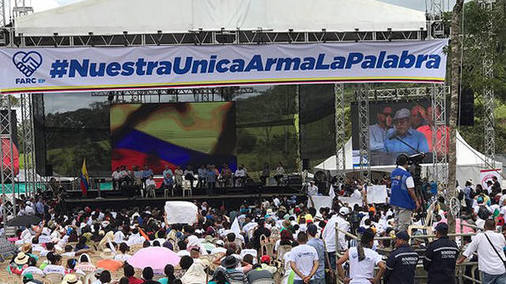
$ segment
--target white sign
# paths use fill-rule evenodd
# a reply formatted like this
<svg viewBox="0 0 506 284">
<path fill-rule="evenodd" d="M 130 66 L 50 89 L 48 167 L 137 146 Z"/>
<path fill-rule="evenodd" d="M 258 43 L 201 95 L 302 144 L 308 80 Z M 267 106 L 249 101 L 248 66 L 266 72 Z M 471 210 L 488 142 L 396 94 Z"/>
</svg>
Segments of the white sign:
<svg viewBox="0 0 506 284">
<path fill-rule="evenodd" d="M 235 85 L 320 83 L 339 82 L 398 82 L 443 83 L 445 79 L 447 57 L 442 48 L 448 45 L 448 40 L 430 40 L 424 41 L 297 44 L 239 45 L 185 46 L 108 47 L 60 48 L 0 48 L 0 89 L 2 93 L 53 92 L 103 90 L 148 89 Z"/>
<path fill-rule="evenodd" d="M 358 204 L 360 206 L 362 206 L 363 202 L 362 198 L 353 196 L 347 197 L 339 196 L 338 199 L 339 200 L 343 203 L 346 204 L 348 204 L 348 206 L 353 208 L 355 204 Z"/>
<path fill-rule="evenodd" d="M 175 224 L 180 223 L 185 224 L 189 224 L 191 225 L 197 222 L 198 209 L 196 205 L 190 202 L 184 201 L 166 201 L 165 206 L 165 210 L 167 217 L 167 224 Z"/>
<path fill-rule="evenodd" d="M 501 184 L 502 182 L 501 169 L 491 169 L 489 170 L 481 170 L 480 173 L 480 182 L 482 186 L 484 189 L 488 187 L 486 183 L 489 180 L 493 182 L 492 179 L 494 176 L 497 177 L 499 183 Z"/>
<path fill-rule="evenodd" d="M 333 200 L 330 196 L 318 196 L 314 195 L 309 198 L 308 199 L 308 207 L 313 207 L 313 204 L 311 203 L 311 199 L 314 203 L 314 207 L 319 213 L 320 208 L 324 207 L 331 208 L 332 208 L 332 204 Z"/>
<path fill-rule="evenodd" d="M 370 203 L 379 204 L 385 204 L 388 196 L 387 191 L 386 185 L 370 185 L 372 186 L 367 186 L 367 203 L 372 204 Z"/>
</svg>

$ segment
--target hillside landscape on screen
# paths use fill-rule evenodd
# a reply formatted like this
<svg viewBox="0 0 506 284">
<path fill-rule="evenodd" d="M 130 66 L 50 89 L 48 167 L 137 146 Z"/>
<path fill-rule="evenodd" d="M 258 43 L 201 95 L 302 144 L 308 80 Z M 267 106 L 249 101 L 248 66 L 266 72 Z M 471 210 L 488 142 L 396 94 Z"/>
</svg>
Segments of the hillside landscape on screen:
<svg viewBox="0 0 506 284">
<path fill-rule="evenodd" d="M 120 166 L 125 166 L 129 168 L 135 166 L 142 167 L 147 165 L 157 174 L 161 173 L 166 165 L 172 168 L 179 166 L 183 169 L 190 165 L 194 170 L 204 164 L 213 164 L 220 168 L 226 163 L 234 170 L 237 166 L 235 153 L 236 143 L 235 116 L 235 104 L 231 102 L 215 102 L 211 103 L 177 103 L 155 104 L 120 104 L 111 106 L 110 113 L 110 123 L 112 142 L 112 155 L 111 164 L 113 170 Z"/>
</svg>

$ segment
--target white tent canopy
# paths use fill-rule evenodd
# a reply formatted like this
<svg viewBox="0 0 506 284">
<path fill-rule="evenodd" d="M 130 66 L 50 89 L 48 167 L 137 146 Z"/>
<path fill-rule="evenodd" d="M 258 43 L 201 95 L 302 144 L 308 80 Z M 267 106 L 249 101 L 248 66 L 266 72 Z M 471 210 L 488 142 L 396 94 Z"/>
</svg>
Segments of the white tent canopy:
<svg viewBox="0 0 506 284">
<path fill-rule="evenodd" d="M 473 148 L 463 139 L 461 135 L 457 132 L 456 150 L 457 158 L 457 180 L 460 184 L 464 184 L 465 181 L 472 178 L 474 182 L 480 182 L 480 170 L 488 169 L 490 168 L 485 163 L 485 155 L 484 155 Z M 315 167 L 315 171 L 321 170 L 328 171 L 333 175 L 336 173 L 336 156 L 333 155 Z M 344 149 L 345 151 L 345 163 L 346 171 L 354 171 L 352 157 L 352 144 L 350 138 L 345 145 Z M 386 166 L 372 166 L 371 169 L 377 171 L 383 171 L 387 172 L 392 171 L 395 166 L 393 165 L 388 165 Z M 425 173 L 431 174 L 432 170 L 432 164 L 422 164 L 422 175 Z M 502 163 L 496 160 L 495 165 L 497 169 L 502 169 Z M 342 155 L 342 150 L 337 154 Z"/>
<path fill-rule="evenodd" d="M 286 32 L 290 29 L 297 31 L 320 31 L 324 28 L 329 31 L 378 31 L 418 31 L 426 28 L 426 18 L 424 12 L 372 0 L 219 0 L 89 0 L 18 18 L 15 23 L 16 32 L 28 36 L 51 36 L 55 33 L 62 35 L 86 35 L 90 32 L 103 35 L 114 34 L 121 34 L 125 31 L 131 34 L 140 33 L 156 33 L 160 31 L 167 33 L 183 33 L 200 29 L 208 31 L 227 30 L 254 30 L 261 29 L 276 32 Z"/>
</svg>

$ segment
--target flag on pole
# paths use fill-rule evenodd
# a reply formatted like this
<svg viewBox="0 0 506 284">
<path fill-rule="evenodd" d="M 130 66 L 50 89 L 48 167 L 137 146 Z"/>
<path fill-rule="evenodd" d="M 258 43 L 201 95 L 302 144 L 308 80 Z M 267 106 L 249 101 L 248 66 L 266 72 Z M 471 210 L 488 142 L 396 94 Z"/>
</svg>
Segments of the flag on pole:
<svg viewBox="0 0 506 284">
<path fill-rule="evenodd" d="M 89 178 L 86 166 L 86 160 L 84 159 L 83 161 L 80 178 L 80 184 L 83 195 L 86 197 L 89 186 Z"/>
<path fill-rule="evenodd" d="M 333 200 L 335 197 L 335 193 L 333 185 L 331 183 L 329 193 L 329 197 Z"/>
</svg>

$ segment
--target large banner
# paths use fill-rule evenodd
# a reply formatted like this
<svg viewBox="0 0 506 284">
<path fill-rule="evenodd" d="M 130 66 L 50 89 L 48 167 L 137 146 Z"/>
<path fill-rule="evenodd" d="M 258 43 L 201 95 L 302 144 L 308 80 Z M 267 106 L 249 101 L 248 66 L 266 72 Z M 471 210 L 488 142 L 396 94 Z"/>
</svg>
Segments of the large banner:
<svg viewBox="0 0 506 284">
<path fill-rule="evenodd" d="M 2 93 L 31 92 L 48 92 L 160 88 L 213 86 L 255 84 L 280 84 L 346 82 L 411 82 L 440 83 L 445 81 L 447 57 L 443 50 L 448 40 L 430 40 L 432 41 L 335 43 L 327 44 L 290 44 L 244 45 L 184 46 L 164 46 L 105 48 L 6 48 L 0 49 L 0 88 Z"/>
</svg>

